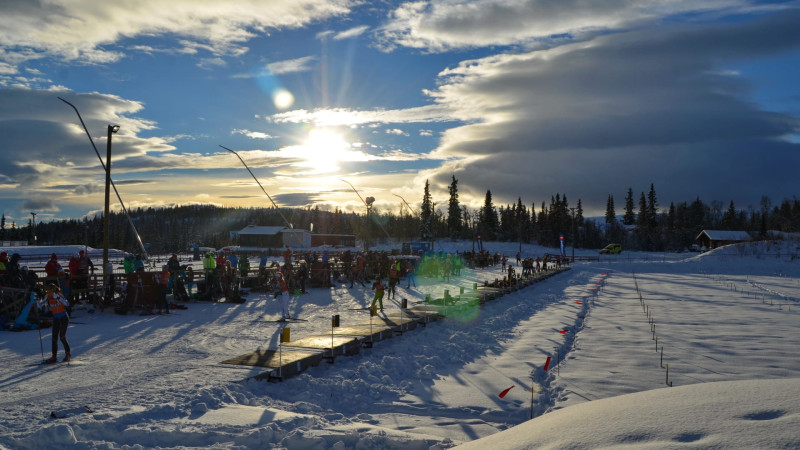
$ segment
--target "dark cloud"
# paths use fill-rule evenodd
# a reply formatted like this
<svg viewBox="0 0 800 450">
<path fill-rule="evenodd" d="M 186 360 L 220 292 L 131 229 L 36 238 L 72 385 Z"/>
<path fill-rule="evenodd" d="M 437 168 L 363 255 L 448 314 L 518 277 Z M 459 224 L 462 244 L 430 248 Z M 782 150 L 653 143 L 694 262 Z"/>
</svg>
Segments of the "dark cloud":
<svg viewBox="0 0 800 450">
<path fill-rule="evenodd" d="M 271 195 L 272 198 L 278 205 L 286 207 L 309 207 L 313 205 L 321 199 L 320 195 L 316 193 L 289 193 L 283 194 Z M 265 197 L 265 202 L 268 201 Z"/>
<path fill-rule="evenodd" d="M 36 198 L 34 199 L 27 199 L 23 201 L 22 209 L 27 209 L 33 211 L 60 211 L 54 199 L 48 198 Z"/>
<path fill-rule="evenodd" d="M 495 198 L 509 203 L 521 195 L 526 203 L 539 202 L 560 191 L 602 209 L 609 193 L 621 198 L 629 187 L 646 191 L 652 181 L 665 199 L 690 200 L 698 195 L 743 203 L 756 202 L 760 195 L 795 195 L 796 183 L 791 183 L 800 157 L 800 145 L 784 142 L 786 136 L 800 132 L 800 119 L 786 114 L 765 110 L 750 99 L 750 83 L 727 68 L 734 63 L 800 48 L 800 13 L 794 10 L 751 23 L 716 26 L 665 26 L 653 32 L 633 32 L 604 36 L 588 42 L 520 55 L 508 55 L 473 61 L 445 75 L 445 82 L 433 95 L 438 101 L 460 107 L 476 102 L 486 114 L 482 122 L 451 129 L 445 135 L 436 156 L 471 156 L 483 158 L 455 171 L 463 189 L 480 194 L 491 189 Z M 447 164 L 435 179 L 443 186 L 449 184 L 454 168 Z"/>
</svg>

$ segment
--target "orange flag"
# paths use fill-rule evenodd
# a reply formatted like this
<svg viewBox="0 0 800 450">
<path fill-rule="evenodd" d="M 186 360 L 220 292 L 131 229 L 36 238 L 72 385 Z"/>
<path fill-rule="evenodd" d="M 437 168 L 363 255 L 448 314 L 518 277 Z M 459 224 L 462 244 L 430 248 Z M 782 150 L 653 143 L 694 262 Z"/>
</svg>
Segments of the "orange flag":
<svg viewBox="0 0 800 450">
<path fill-rule="evenodd" d="M 511 389 L 515 387 L 515 385 L 512 385 L 512 386 L 502 391 L 499 395 L 500 398 L 504 398 Z"/>
</svg>

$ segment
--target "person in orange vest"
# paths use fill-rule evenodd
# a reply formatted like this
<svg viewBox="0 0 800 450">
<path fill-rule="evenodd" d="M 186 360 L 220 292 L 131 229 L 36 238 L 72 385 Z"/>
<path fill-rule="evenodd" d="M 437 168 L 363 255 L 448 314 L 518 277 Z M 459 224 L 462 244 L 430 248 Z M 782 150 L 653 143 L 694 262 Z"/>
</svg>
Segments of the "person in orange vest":
<svg viewBox="0 0 800 450">
<path fill-rule="evenodd" d="M 44 362 L 47 363 L 57 363 L 58 342 L 60 338 L 65 351 L 65 356 L 62 362 L 69 362 L 71 358 L 69 343 L 66 338 L 66 334 L 69 323 L 69 318 L 68 309 L 70 305 L 68 301 L 61 293 L 58 287 L 52 283 L 48 285 L 47 294 L 43 301 L 51 310 L 53 319 L 52 330 L 52 356 Z"/>
<path fill-rule="evenodd" d="M 380 277 L 378 277 L 373 285 L 373 290 L 375 290 L 375 294 L 372 301 L 371 308 L 374 311 L 377 301 L 380 306 L 380 310 L 383 311 L 382 299 L 384 295 L 385 288 Z"/>
</svg>

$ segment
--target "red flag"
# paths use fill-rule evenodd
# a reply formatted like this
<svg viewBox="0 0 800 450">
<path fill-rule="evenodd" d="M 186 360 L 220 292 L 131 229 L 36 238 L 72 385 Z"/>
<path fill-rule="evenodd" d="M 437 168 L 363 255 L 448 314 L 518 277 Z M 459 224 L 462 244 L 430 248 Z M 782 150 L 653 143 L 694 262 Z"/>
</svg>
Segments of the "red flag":
<svg viewBox="0 0 800 450">
<path fill-rule="evenodd" d="M 569 330 L 562 330 L 561 329 L 560 334 L 565 334 L 569 332 Z"/>
<path fill-rule="evenodd" d="M 548 356 L 546 362 L 544 366 L 544 371 L 547 371 L 549 367 L 549 365 L 551 361 L 551 357 L 549 356 Z"/>
<path fill-rule="evenodd" d="M 512 385 L 512 386 L 502 391 L 499 395 L 500 398 L 504 398 L 509 391 L 516 386 L 514 385 Z"/>
</svg>

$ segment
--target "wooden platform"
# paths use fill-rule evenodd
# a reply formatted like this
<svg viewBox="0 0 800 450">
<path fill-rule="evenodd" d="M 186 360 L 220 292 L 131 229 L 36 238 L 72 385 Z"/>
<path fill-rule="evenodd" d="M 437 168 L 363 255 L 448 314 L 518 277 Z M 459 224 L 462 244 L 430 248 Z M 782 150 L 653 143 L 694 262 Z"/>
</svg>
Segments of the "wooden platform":
<svg viewBox="0 0 800 450">
<path fill-rule="evenodd" d="M 393 337 L 394 333 L 391 326 L 375 321 L 372 326 L 362 324 L 344 327 L 339 327 L 334 329 L 334 335 L 349 336 L 359 337 L 362 341 L 373 342 L 383 341 L 389 338 Z"/>
<path fill-rule="evenodd" d="M 409 331 L 417 328 L 418 322 L 416 318 L 411 317 L 408 315 L 401 316 L 399 312 L 397 313 L 391 313 L 386 316 L 379 315 L 372 318 L 373 325 L 376 324 L 389 326 L 395 332 L 400 332 Z M 370 325 L 369 320 L 358 324 L 359 325 Z"/>
<path fill-rule="evenodd" d="M 319 335 L 306 337 L 287 343 L 282 344 L 284 348 L 308 349 L 319 350 L 323 352 L 323 358 L 334 358 L 338 356 L 349 355 L 354 355 L 360 352 L 361 345 L 359 339 L 353 336 L 338 335 Z"/>
<path fill-rule="evenodd" d="M 259 350 L 222 361 L 221 364 L 239 365 L 261 367 L 273 369 L 266 373 L 257 375 L 255 379 L 286 378 L 295 375 L 313 366 L 317 366 L 322 360 L 323 356 L 322 352 L 306 352 L 287 349 L 281 350 Z"/>
</svg>

